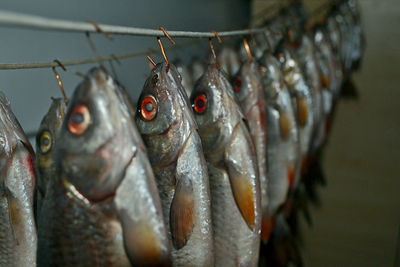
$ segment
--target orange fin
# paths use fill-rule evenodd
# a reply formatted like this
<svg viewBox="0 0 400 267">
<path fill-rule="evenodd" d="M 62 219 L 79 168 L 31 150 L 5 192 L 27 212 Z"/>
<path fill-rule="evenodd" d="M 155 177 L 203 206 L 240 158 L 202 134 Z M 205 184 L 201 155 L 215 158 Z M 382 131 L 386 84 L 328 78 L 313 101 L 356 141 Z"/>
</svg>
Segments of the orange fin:
<svg viewBox="0 0 400 267">
<path fill-rule="evenodd" d="M 125 250 L 130 260 L 131 264 L 139 266 L 172 266 L 170 255 L 163 248 L 159 241 L 159 237 L 155 236 L 156 232 L 144 221 L 132 222 L 127 216 L 122 214 L 124 230 L 123 234 L 124 240 Z"/>
<path fill-rule="evenodd" d="M 306 125 L 308 119 L 309 113 L 308 107 L 307 105 L 306 98 L 304 97 L 297 97 L 297 117 L 299 125 L 303 127 Z"/>
<path fill-rule="evenodd" d="M 229 173 L 230 182 L 234 198 L 237 205 L 242 215 L 248 226 L 252 230 L 254 230 L 255 216 L 255 198 L 253 192 L 253 187 L 249 180 L 243 175 L 238 174 L 233 168 L 229 168 Z"/>
<path fill-rule="evenodd" d="M 285 140 L 287 140 L 290 134 L 291 128 L 291 123 L 288 116 L 286 112 L 279 111 L 279 122 L 281 137 Z"/>
<path fill-rule="evenodd" d="M 191 235 L 194 225 L 195 221 L 194 206 L 195 202 L 193 192 L 193 188 L 192 184 L 190 180 L 183 180 L 182 178 L 178 180 L 176 188 L 174 197 L 171 204 L 170 215 L 170 227 L 173 245 L 177 249 L 184 247 Z"/>
</svg>

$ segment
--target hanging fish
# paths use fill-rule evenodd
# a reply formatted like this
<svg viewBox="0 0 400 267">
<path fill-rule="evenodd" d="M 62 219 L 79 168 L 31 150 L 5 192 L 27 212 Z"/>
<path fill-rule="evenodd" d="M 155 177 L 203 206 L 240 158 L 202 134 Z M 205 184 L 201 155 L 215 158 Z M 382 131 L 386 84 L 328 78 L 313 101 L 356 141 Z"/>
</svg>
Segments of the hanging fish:
<svg viewBox="0 0 400 267">
<path fill-rule="evenodd" d="M 193 84 L 192 77 L 188 68 L 180 60 L 176 60 L 175 59 L 174 64 L 178 71 L 180 75 L 181 79 L 181 83 L 186 92 L 187 96 L 190 96 L 190 94 L 193 88 Z"/>
<path fill-rule="evenodd" d="M 238 53 L 237 53 L 233 47 L 227 45 L 222 47 L 218 54 L 218 61 L 221 67 L 225 72 L 228 76 L 230 78 L 237 74 L 239 70 L 240 66 L 240 61 Z"/>
<path fill-rule="evenodd" d="M 69 107 L 59 134 L 59 140 L 54 148 L 57 177 L 49 180 L 46 193 L 38 220 L 38 265 L 43 266 L 97 266 L 101 265 L 112 266 L 170 266 L 169 245 L 161 212 L 161 206 L 152 170 L 147 159 L 143 143 L 130 115 L 126 100 L 114 80 L 101 68 L 94 68 L 88 74 L 83 82 L 79 85 L 70 101 Z"/>
<path fill-rule="evenodd" d="M 197 83 L 191 95 L 191 101 L 196 120 L 199 126 L 199 130 L 207 162 L 210 179 L 210 186 L 212 198 L 212 207 L 214 234 L 215 266 L 256 266 L 258 260 L 260 236 L 261 210 L 261 199 L 256 154 L 250 135 L 244 122 L 244 117 L 235 99 L 232 87 L 224 73 L 214 61 L 208 67 L 205 73 Z"/>
<path fill-rule="evenodd" d="M 181 83 L 177 69 L 172 65 L 162 63 L 155 66 L 145 84 L 140 97 L 138 111 L 136 115 L 136 121 L 148 150 L 149 156 L 156 178 L 162 202 L 164 217 L 170 233 L 170 238 L 173 245 L 172 253 L 174 266 L 213 266 L 214 256 L 209 185 L 207 169 L 196 124 L 189 106 L 187 98 Z"/>
<path fill-rule="evenodd" d="M 339 75 L 340 71 L 337 70 L 336 61 L 334 56 L 332 52 L 333 49 L 330 44 L 327 38 L 326 31 L 322 25 L 317 25 L 314 30 L 314 41 L 316 49 L 316 55 L 318 66 L 320 70 L 320 77 L 322 88 L 323 105 L 324 109 L 323 115 L 324 127 L 324 137 L 325 139 L 328 131 L 328 119 L 332 112 L 334 103 L 334 98 L 335 94 L 340 90 L 340 79 Z"/>
<path fill-rule="evenodd" d="M 60 98 L 52 98 L 52 103 L 48 111 L 42 120 L 36 137 L 36 149 L 37 155 L 36 160 L 36 164 L 38 172 L 38 178 L 36 190 L 37 214 L 39 214 L 43 198 L 45 197 L 47 188 L 48 180 L 56 178 L 56 170 L 53 153 L 53 149 L 56 143 L 58 131 L 61 127 L 65 114 L 67 108 L 65 102 Z"/>
<path fill-rule="evenodd" d="M 294 189 L 298 184 L 300 179 L 300 157 L 298 133 L 296 120 L 289 91 L 284 81 L 283 73 L 281 71 L 279 62 L 271 53 L 266 52 L 261 60 L 261 73 L 267 102 L 268 142 L 268 168 L 269 186 L 268 190 L 269 202 L 269 213 L 274 216 L 286 200 L 290 189 Z"/>
<path fill-rule="evenodd" d="M 276 50 L 275 54 L 278 60 L 281 64 L 281 68 L 284 76 L 284 79 L 289 89 L 292 99 L 292 104 L 294 108 L 298 128 L 299 138 L 300 152 L 302 160 L 301 167 L 303 173 L 306 169 L 308 158 L 309 148 L 311 144 L 312 132 L 314 124 L 313 105 L 310 89 L 307 85 L 305 81 L 298 63 L 294 58 L 289 50 L 282 43 Z"/>
<path fill-rule="evenodd" d="M 34 218 L 33 201 L 36 179 L 34 164 L 34 152 L 22 128 L 17 120 L 11 110 L 9 101 L 6 97 L 3 92 L 0 92 L 0 168 L 1 171 L 0 176 L 0 266 L 36 266 L 36 259 L 37 237 Z"/>
<path fill-rule="evenodd" d="M 198 57 L 194 57 L 191 61 L 191 63 L 189 67 L 193 84 L 193 86 L 200 77 L 204 74 L 205 68 L 204 62 L 201 61 Z M 190 96 L 190 94 L 187 95 Z"/>
<path fill-rule="evenodd" d="M 271 225 L 271 214 L 269 213 L 268 206 L 269 199 L 268 194 L 269 181 L 267 173 L 267 122 L 266 105 L 263 86 L 260 73 L 257 64 L 247 50 L 247 58 L 245 62 L 241 67 L 232 84 L 237 99 L 244 113 L 245 118 L 249 127 L 249 132 L 253 141 L 257 157 L 257 161 L 260 184 L 261 196 L 262 221 L 261 226 L 261 239 L 266 242 L 269 236 Z"/>
<path fill-rule="evenodd" d="M 294 56 L 298 59 L 299 67 L 304 75 L 304 79 L 308 86 L 312 97 L 312 102 L 314 121 L 313 131 L 310 150 L 312 154 L 321 147 L 324 137 L 324 126 L 325 126 L 323 118 L 324 111 L 323 103 L 321 79 L 320 70 L 316 59 L 314 43 L 310 36 L 312 31 L 306 30 L 298 40 L 290 40 L 288 44 L 293 52 Z"/>
</svg>

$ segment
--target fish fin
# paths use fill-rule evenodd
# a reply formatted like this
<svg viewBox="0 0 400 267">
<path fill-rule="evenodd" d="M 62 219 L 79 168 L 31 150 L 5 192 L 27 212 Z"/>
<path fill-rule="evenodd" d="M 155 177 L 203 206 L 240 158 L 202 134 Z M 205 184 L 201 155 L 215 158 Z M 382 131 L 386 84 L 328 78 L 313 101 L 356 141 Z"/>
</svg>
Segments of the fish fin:
<svg viewBox="0 0 400 267">
<path fill-rule="evenodd" d="M 133 221 L 125 210 L 120 211 L 120 218 L 124 229 L 123 236 L 125 251 L 132 265 L 137 266 L 172 266 L 171 259 L 162 249 L 155 232 L 153 230 L 146 221 Z"/>
<path fill-rule="evenodd" d="M 174 196 L 171 204 L 170 213 L 170 227 L 173 245 L 177 250 L 185 246 L 191 235 L 195 222 L 195 218 L 194 209 L 195 201 L 193 191 L 193 186 L 191 181 L 187 179 L 178 179 L 177 185 L 176 187 Z"/>
<path fill-rule="evenodd" d="M 256 199 L 255 180 L 258 179 L 258 170 L 255 164 L 255 153 L 253 144 L 247 131 L 241 130 L 245 127 L 244 124 L 242 128 L 237 127 L 230 142 L 226 147 L 225 154 L 225 163 L 228 173 L 233 196 L 243 218 L 250 229 L 250 230 L 254 230 L 256 218 Z M 245 141 L 241 140 L 237 140 L 244 137 Z"/>
<path fill-rule="evenodd" d="M 8 217 L 13 238 L 18 246 L 20 244 L 19 243 L 17 235 L 15 230 L 14 227 L 15 224 L 19 224 L 21 221 L 21 219 L 19 215 L 19 208 L 16 202 L 17 200 L 13 194 L 3 182 L 3 193 L 7 204 L 8 216 Z"/>
</svg>

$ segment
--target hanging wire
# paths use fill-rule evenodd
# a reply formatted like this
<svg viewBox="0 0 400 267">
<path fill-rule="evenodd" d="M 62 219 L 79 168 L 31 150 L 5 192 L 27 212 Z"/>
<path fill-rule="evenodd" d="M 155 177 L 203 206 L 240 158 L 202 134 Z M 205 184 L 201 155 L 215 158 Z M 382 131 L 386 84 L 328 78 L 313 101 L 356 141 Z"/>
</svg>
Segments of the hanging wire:
<svg viewBox="0 0 400 267">
<path fill-rule="evenodd" d="M 0 25 L 7 26 L 11 26 L 34 29 L 74 32 L 88 32 L 105 34 L 126 35 L 144 36 L 163 37 L 164 35 L 164 30 L 159 30 L 131 27 L 115 25 L 99 24 L 91 22 L 78 22 L 66 20 L 56 19 L 26 14 L 0 10 Z M 206 38 L 215 37 L 215 34 L 210 32 L 175 31 L 168 31 L 168 33 L 171 37 L 192 38 Z M 225 31 L 218 32 L 219 37 L 243 35 L 248 35 L 249 33 L 247 29 L 243 30 Z M 265 32 L 266 28 L 258 28 L 256 29 L 250 29 L 255 33 Z"/>
<path fill-rule="evenodd" d="M 98 24 L 92 21 L 82 22 L 77 22 L 65 20 L 55 19 L 15 12 L 0 10 L 0 26 L 4 26 L 19 27 L 33 29 L 73 32 L 96 33 L 105 35 L 108 38 L 112 38 L 111 34 L 122 35 L 163 37 L 167 35 L 165 29 L 161 27 L 157 30 L 116 25 Z M 242 36 L 253 35 L 258 33 L 271 34 L 277 34 L 266 27 L 248 29 L 216 32 L 217 31 L 203 32 L 181 31 L 168 31 L 168 40 L 172 37 L 187 38 L 216 38 L 220 42 L 220 37 L 233 36 Z M 99 56 L 95 58 L 89 58 L 66 61 L 62 61 L 63 66 L 90 64 L 115 60 L 119 60 L 152 54 L 157 54 L 161 52 L 156 49 L 152 48 L 147 50 L 123 54 L 107 56 Z M 6 63 L 0 64 L 0 70 L 46 68 L 58 67 L 60 65 L 54 61 L 52 62 L 16 63 Z M 325 9 L 343 0 L 332 0 L 323 5 L 311 14 L 316 15 L 323 9 Z M 198 42 L 196 41 L 191 41 L 177 45 L 168 47 L 168 49 L 180 48 Z M 288 0 L 289 3 L 294 0 Z"/>
<path fill-rule="evenodd" d="M 135 52 L 123 54 L 106 56 L 101 56 L 94 58 L 90 58 L 74 60 L 66 61 L 61 61 L 64 66 L 79 65 L 96 63 L 109 61 L 112 60 L 121 60 L 141 56 L 145 56 L 151 54 L 159 54 L 160 50 L 153 48 L 151 48 L 146 50 Z M 41 68 L 47 68 L 56 67 L 60 65 L 55 62 L 38 62 L 36 63 L 8 63 L 0 64 L 0 70 L 24 69 Z M 198 40 L 190 40 L 192 41 L 183 42 L 179 44 L 172 46 L 168 46 L 168 49 L 175 49 L 185 47 L 194 44 L 198 42 Z"/>
</svg>

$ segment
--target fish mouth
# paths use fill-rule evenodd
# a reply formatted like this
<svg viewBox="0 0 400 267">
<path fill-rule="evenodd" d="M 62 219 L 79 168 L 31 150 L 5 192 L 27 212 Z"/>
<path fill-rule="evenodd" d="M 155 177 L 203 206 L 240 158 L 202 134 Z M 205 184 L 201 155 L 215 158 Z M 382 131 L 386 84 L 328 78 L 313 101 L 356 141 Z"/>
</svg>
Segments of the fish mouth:
<svg viewBox="0 0 400 267">
<path fill-rule="evenodd" d="M 67 196 L 71 199 L 77 200 L 82 203 L 86 205 L 90 206 L 103 202 L 112 198 L 115 196 L 119 186 L 122 182 L 123 178 L 121 180 L 115 188 L 115 189 L 101 197 L 97 198 L 91 198 L 86 196 L 82 193 L 79 190 L 72 182 L 70 182 L 68 178 L 64 177 L 63 179 L 62 177 L 62 184 L 67 191 Z M 125 178 L 126 171 L 127 169 L 135 158 L 137 154 L 138 149 L 136 149 L 136 150 L 132 152 L 130 157 L 129 159 L 123 168 L 121 176 Z"/>
</svg>

